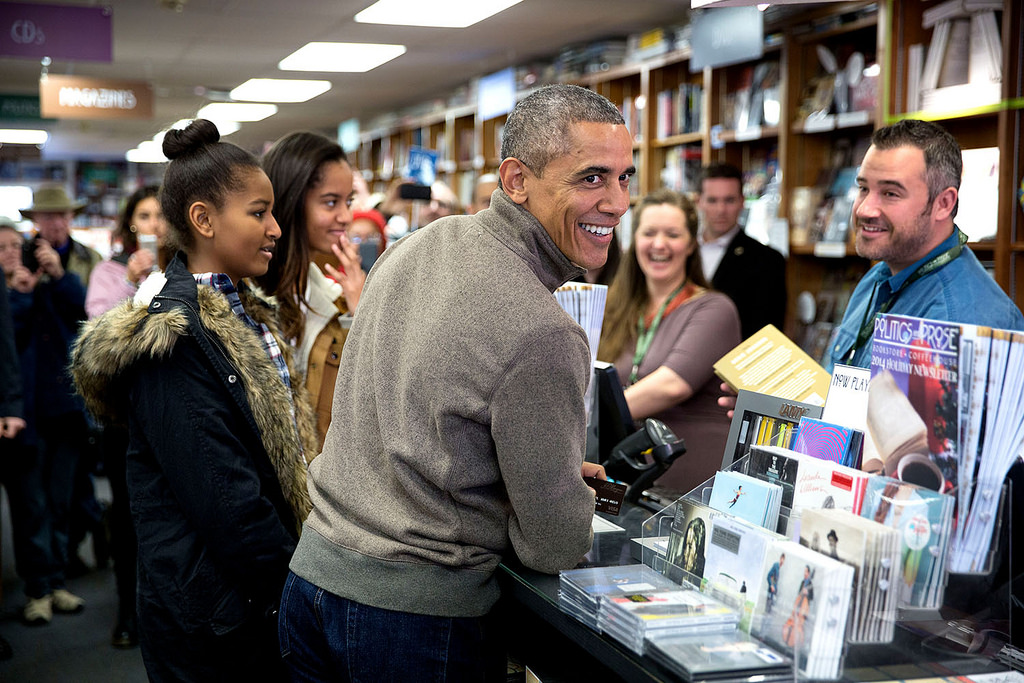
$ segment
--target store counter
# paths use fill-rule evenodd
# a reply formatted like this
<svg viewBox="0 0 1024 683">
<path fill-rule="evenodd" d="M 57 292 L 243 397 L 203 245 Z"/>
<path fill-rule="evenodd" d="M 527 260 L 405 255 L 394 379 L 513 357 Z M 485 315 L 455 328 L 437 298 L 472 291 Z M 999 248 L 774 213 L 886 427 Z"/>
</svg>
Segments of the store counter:
<svg viewBox="0 0 1024 683">
<path fill-rule="evenodd" d="M 543 681 L 590 681 L 669 682 L 682 680 L 649 657 L 637 655 L 611 637 L 595 632 L 560 609 L 558 603 L 558 577 L 533 571 L 513 562 L 501 564 L 499 575 L 503 595 L 498 612 L 506 629 L 510 653 L 537 673 Z M 993 674 L 1006 671 L 1009 667 L 994 659 L 1001 643 L 996 637 L 989 643 L 974 643 L 981 655 L 962 655 L 964 648 L 946 620 L 933 613 L 918 615 L 918 622 L 901 621 L 897 626 L 895 640 L 889 644 L 847 645 L 843 681 L 893 681 Z M 636 563 L 636 544 L 630 540 L 641 537 L 642 524 L 653 513 L 641 507 L 625 506 L 618 517 L 603 517 L 625 530 L 596 533 L 593 548 L 582 561 L 584 566 L 609 566 Z M 1016 674 L 978 678 L 993 683 L 1024 680 L 1024 675 Z"/>
</svg>

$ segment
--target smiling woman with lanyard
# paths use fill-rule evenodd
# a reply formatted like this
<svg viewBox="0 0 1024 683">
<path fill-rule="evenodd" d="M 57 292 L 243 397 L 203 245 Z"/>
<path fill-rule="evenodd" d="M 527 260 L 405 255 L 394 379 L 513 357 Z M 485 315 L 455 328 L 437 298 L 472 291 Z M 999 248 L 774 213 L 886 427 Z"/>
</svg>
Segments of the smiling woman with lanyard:
<svg viewBox="0 0 1024 683">
<path fill-rule="evenodd" d="M 652 417 L 662 420 L 687 444 L 687 451 L 656 484 L 682 494 L 708 479 L 720 466 L 730 421 L 717 404 L 719 388 L 711 365 L 741 341 L 739 316 L 729 297 L 709 290 L 703 275 L 696 238 L 698 217 L 691 203 L 683 196 L 669 190 L 658 190 L 641 199 L 635 209 L 634 239 L 611 286 L 598 354 L 599 359 L 614 363 L 623 382 L 627 403 L 634 420 Z"/>
</svg>

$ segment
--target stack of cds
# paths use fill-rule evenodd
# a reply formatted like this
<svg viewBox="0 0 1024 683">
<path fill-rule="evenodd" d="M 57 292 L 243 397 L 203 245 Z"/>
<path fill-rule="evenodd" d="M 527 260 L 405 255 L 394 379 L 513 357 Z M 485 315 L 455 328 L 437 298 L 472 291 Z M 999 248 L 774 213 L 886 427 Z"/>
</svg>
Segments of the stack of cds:
<svg viewBox="0 0 1024 683">
<path fill-rule="evenodd" d="M 620 596 L 608 596 L 600 601 L 598 623 L 601 631 L 611 636 L 638 654 L 644 654 L 646 639 L 669 634 L 709 634 L 736 631 L 740 613 L 722 602 L 695 589 L 680 589 L 670 591 L 646 591 Z"/>
<path fill-rule="evenodd" d="M 648 639 L 647 652 L 650 657 L 688 682 L 743 679 L 752 680 L 755 675 L 759 681 L 785 680 L 793 678 L 792 661 L 786 656 L 739 631 L 707 635 L 694 635 L 656 634 Z"/>
<path fill-rule="evenodd" d="M 598 621 L 599 605 L 604 596 L 621 596 L 648 591 L 665 591 L 678 589 L 679 585 L 643 563 L 623 566 L 594 567 L 561 571 L 559 577 L 559 605 L 561 610 L 569 614 L 595 630 L 600 630 Z"/>
</svg>

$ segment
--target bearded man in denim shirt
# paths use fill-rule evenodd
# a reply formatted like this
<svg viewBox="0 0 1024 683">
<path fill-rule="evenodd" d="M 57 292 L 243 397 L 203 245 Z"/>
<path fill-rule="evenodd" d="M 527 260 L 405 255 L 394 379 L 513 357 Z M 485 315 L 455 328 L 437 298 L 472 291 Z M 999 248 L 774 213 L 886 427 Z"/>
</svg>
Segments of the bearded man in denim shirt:
<svg viewBox="0 0 1024 683">
<path fill-rule="evenodd" d="M 865 275 L 854 290 L 824 365 L 829 372 L 836 363 L 868 368 L 871 360 L 871 338 L 875 315 L 880 312 L 1024 331 L 1024 317 L 1015 303 L 1003 292 L 965 243 L 966 237 L 955 224 L 962 167 L 961 148 L 948 132 L 932 122 L 905 120 L 876 131 L 857 175 L 858 193 L 853 209 L 857 254 L 878 262 Z"/>
</svg>

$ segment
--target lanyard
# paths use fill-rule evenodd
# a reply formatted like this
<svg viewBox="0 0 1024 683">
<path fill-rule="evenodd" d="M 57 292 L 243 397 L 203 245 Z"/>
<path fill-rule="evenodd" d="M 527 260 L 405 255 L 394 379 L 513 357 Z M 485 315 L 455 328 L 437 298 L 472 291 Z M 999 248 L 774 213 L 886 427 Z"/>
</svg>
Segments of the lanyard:
<svg viewBox="0 0 1024 683">
<path fill-rule="evenodd" d="M 637 343 L 629 382 L 630 386 L 637 381 L 640 364 L 646 355 L 668 305 L 683 289 L 687 282 L 685 279 L 665 300 L 652 321 L 650 328 L 645 329 L 643 312 L 639 316 L 637 324 Z"/>
<path fill-rule="evenodd" d="M 875 315 L 886 313 L 892 308 L 899 296 L 910 284 L 927 275 L 938 270 L 954 260 L 960 255 L 964 244 L 968 241 L 968 236 L 956 227 L 958 243 L 954 246 L 930 259 L 917 268 L 904 282 L 879 308 Z M 847 362 L 852 361 L 855 352 L 871 338 L 873 334 L 875 316 L 870 315 L 871 308 L 870 301 L 868 306 L 865 310 L 860 329 L 855 344 L 848 355 Z M 874 290 L 871 297 L 874 299 Z"/>
</svg>

